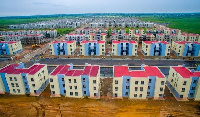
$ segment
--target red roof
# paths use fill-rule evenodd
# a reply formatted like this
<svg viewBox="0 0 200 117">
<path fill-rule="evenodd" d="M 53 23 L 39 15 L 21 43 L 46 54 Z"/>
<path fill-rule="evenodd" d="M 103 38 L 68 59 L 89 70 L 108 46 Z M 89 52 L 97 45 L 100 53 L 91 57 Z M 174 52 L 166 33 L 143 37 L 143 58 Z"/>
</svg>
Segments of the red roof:
<svg viewBox="0 0 200 117">
<path fill-rule="evenodd" d="M 124 35 L 129 36 L 129 34 L 128 33 L 124 33 Z"/>
<path fill-rule="evenodd" d="M 141 36 L 141 34 L 133 34 L 136 36 Z"/>
<path fill-rule="evenodd" d="M 52 44 L 59 43 L 74 43 L 76 41 L 55 41 L 51 42 Z"/>
<path fill-rule="evenodd" d="M 165 77 L 162 73 L 158 68 L 159 67 L 151 66 L 145 66 L 142 68 L 144 68 L 148 76 L 156 76 L 160 78 L 164 78 Z"/>
<path fill-rule="evenodd" d="M 198 34 L 188 34 L 188 36 L 198 36 Z"/>
<path fill-rule="evenodd" d="M 97 41 L 97 43 L 105 43 L 105 41 Z"/>
<path fill-rule="evenodd" d="M 89 34 L 94 36 L 95 34 L 96 33 L 91 33 Z"/>
<path fill-rule="evenodd" d="M 142 41 L 146 44 L 151 44 L 161 42 L 159 43 L 170 44 L 168 42 L 164 41 Z"/>
<path fill-rule="evenodd" d="M 177 67 L 171 67 L 184 78 L 190 78 L 191 76 L 195 76 L 195 74 L 191 73 L 191 71 L 184 67 L 180 66 L 175 66 Z M 197 72 L 197 74 L 198 74 L 198 73 Z"/>
<path fill-rule="evenodd" d="M 182 44 L 191 43 L 200 44 L 200 43 L 196 42 L 183 41 L 175 41 L 175 43 Z"/>
<path fill-rule="evenodd" d="M 119 77 L 126 76 L 130 76 L 129 71 L 127 66 L 114 66 L 114 77 Z"/>
<path fill-rule="evenodd" d="M 197 71 L 193 73 L 195 76 L 200 77 L 200 71 Z"/>
<path fill-rule="evenodd" d="M 113 33 L 112 35 L 119 35 L 117 33 Z"/>
<path fill-rule="evenodd" d="M 164 36 L 164 34 L 157 34 L 160 36 Z"/>
<path fill-rule="evenodd" d="M 123 40 L 119 41 L 113 40 L 112 43 L 118 43 L 116 44 L 123 43 L 133 43 L 131 44 L 136 43 L 138 42 L 134 41 L 127 41 Z"/>
<path fill-rule="evenodd" d="M 50 75 L 65 74 L 67 76 L 77 76 L 84 75 L 88 75 L 92 77 L 96 77 L 98 73 L 99 67 L 100 66 L 86 66 L 83 70 L 79 70 L 73 69 L 69 70 L 70 66 L 68 65 L 60 65 L 55 69 L 54 70 Z"/>
<path fill-rule="evenodd" d="M 170 34 L 170 36 L 177 36 L 174 34 Z"/>
<path fill-rule="evenodd" d="M 9 44 L 18 43 L 18 41 L 0 41 L 0 43 L 5 43 Z"/>
<path fill-rule="evenodd" d="M 106 33 L 101 33 L 101 35 L 106 35 Z"/>
<path fill-rule="evenodd" d="M 91 42 L 96 43 L 105 43 L 105 41 L 81 41 L 81 43 L 93 43 Z"/>
<path fill-rule="evenodd" d="M 27 73 L 31 75 L 33 75 L 45 66 L 46 65 L 40 64 L 35 64 L 28 68 L 16 68 L 16 69 L 14 68 L 19 66 L 19 64 L 12 64 L 10 65 L 5 67 L 0 70 L 0 73 L 15 74 Z"/>
<path fill-rule="evenodd" d="M 137 70 L 139 71 L 134 70 L 136 71 L 131 71 L 130 74 L 131 77 L 148 77 L 147 73 L 145 71 Z"/>
<path fill-rule="evenodd" d="M 180 34 L 183 36 L 187 36 L 187 34 Z"/>
</svg>

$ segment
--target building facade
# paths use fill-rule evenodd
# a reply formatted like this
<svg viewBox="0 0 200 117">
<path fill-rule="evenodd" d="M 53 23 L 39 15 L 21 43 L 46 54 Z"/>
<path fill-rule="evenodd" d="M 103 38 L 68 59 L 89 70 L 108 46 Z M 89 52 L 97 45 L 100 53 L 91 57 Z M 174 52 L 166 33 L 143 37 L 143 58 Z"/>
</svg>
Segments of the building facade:
<svg viewBox="0 0 200 117">
<path fill-rule="evenodd" d="M 152 66 L 148 66 L 142 65 L 141 68 L 141 70 L 129 70 L 128 66 L 114 66 L 113 75 L 114 73 L 113 80 L 113 98 L 120 98 L 127 97 L 131 99 L 145 99 L 150 98 L 159 99 L 163 99 L 163 96 L 165 87 L 165 83 L 166 81 L 165 77 L 162 73 L 158 68 L 159 67 Z"/>
<path fill-rule="evenodd" d="M 22 48 L 21 41 L 0 41 L 0 55 L 14 55 L 18 53 L 22 52 Z"/>
<path fill-rule="evenodd" d="M 29 94 L 32 96 L 39 96 L 43 91 L 45 89 L 49 82 L 48 75 L 47 65 L 43 64 L 35 64 L 28 68 L 24 68 L 24 64 L 22 63 L 18 64 L 12 64 L 0 69 L 0 93 L 4 94 L 5 93 L 9 93 L 15 95 L 22 95 Z"/>
<path fill-rule="evenodd" d="M 196 57 L 200 56 L 200 43 L 196 42 L 182 41 L 174 41 L 172 44 L 172 53 L 173 53 L 177 56 L 188 57 L 186 56 L 191 56 Z"/>
<path fill-rule="evenodd" d="M 98 56 L 105 55 L 105 41 L 82 41 L 80 44 L 80 55 L 89 56 L 95 56 L 93 55 Z"/>
<path fill-rule="evenodd" d="M 177 100 L 182 101 L 187 101 L 189 99 L 194 99 L 196 101 L 200 101 L 200 78 L 199 80 L 200 75 L 200 71 L 194 71 L 194 69 L 190 70 L 185 67 L 185 65 L 181 66 L 171 66 L 169 72 L 169 74 L 167 80 L 167 86 L 170 90 L 170 91 L 174 96 Z"/>
<path fill-rule="evenodd" d="M 60 65 L 56 68 L 50 74 L 50 81 L 51 97 L 59 97 L 62 95 L 67 97 L 82 98 L 88 96 L 86 97 L 93 98 L 100 98 L 100 67 L 96 65 L 92 65 L 86 64 L 84 68 L 85 69 L 73 69 L 73 64 L 68 64 L 70 65 Z"/>
<path fill-rule="evenodd" d="M 137 52 L 138 44 L 136 41 L 112 41 L 112 55 L 117 56 L 125 55 L 130 56 L 137 56 Z"/>
<path fill-rule="evenodd" d="M 53 55 L 74 55 L 76 48 L 76 42 L 74 41 L 54 41 L 49 44 L 50 48 L 50 54 Z"/>
<path fill-rule="evenodd" d="M 169 43 L 165 41 L 143 41 L 142 44 L 142 52 L 144 56 L 161 56 L 165 57 L 163 56 L 168 56 L 170 55 L 170 51 L 171 47 Z"/>
</svg>

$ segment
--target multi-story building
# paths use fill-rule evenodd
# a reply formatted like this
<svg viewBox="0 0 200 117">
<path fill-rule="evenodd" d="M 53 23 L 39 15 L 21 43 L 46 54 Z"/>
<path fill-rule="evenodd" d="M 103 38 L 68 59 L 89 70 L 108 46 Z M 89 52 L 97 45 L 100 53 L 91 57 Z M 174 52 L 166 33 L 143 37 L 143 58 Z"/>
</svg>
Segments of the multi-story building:
<svg viewBox="0 0 200 117">
<path fill-rule="evenodd" d="M 158 67 L 152 66 L 148 66 L 142 65 L 141 68 L 141 70 L 129 70 L 128 66 L 114 66 L 113 75 L 113 97 L 116 98 L 120 98 L 127 97 L 131 99 L 145 99 L 150 98 L 159 99 L 163 99 L 163 97 L 165 86 L 166 79 L 165 77 L 159 69 Z"/>
<path fill-rule="evenodd" d="M 134 33 L 133 38 L 137 43 L 141 43 L 142 41 L 142 35 L 140 34 L 135 34 Z"/>
<path fill-rule="evenodd" d="M 97 65 L 93 65 L 85 64 L 87 65 L 83 68 L 85 69 L 73 69 L 73 64 L 68 64 L 70 65 L 60 65 L 51 72 L 49 76 L 50 77 L 50 81 L 51 97 L 59 97 L 62 95 L 67 97 L 82 98 L 88 96 L 86 97 L 93 98 L 100 98 L 100 67 Z"/>
<path fill-rule="evenodd" d="M 187 41 L 188 35 L 183 33 L 181 35 L 180 33 L 179 40 L 182 41 Z"/>
<path fill-rule="evenodd" d="M 197 39 L 198 35 L 196 34 L 188 34 L 188 38 L 187 41 L 196 42 L 197 42 Z"/>
<path fill-rule="evenodd" d="M 165 35 L 163 34 L 156 34 L 156 41 L 164 41 L 165 37 Z"/>
<path fill-rule="evenodd" d="M 189 56 L 197 57 L 200 56 L 200 43 L 196 42 L 182 41 L 174 41 L 172 44 L 172 51 L 176 56 L 180 56 L 184 57 Z"/>
<path fill-rule="evenodd" d="M 80 55 L 88 56 L 92 55 L 93 57 L 93 55 L 98 56 L 105 55 L 105 41 L 82 41 L 80 44 Z"/>
<path fill-rule="evenodd" d="M 155 36 L 152 34 L 146 34 L 146 41 L 155 41 Z"/>
<path fill-rule="evenodd" d="M 28 34 L 23 37 L 21 42 L 23 43 L 21 44 L 40 44 L 44 42 L 45 42 L 44 37 L 44 35 L 42 34 L 38 34 L 34 35 L 32 34 Z"/>
<path fill-rule="evenodd" d="M 86 40 L 85 35 L 86 34 L 66 34 L 66 40 L 69 41 L 77 41 L 75 42 L 79 44 L 81 41 Z"/>
<path fill-rule="evenodd" d="M 130 56 L 137 56 L 137 52 L 138 44 L 136 41 L 114 41 L 113 39 L 112 44 L 112 55 L 117 56 L 125 55 Z"/>
<path fill-rule="evenodd" d="M 118 34 L 116 33 L 112 33 L 111 39 L 114 40 L 118 40 Z"/>
<path fill-rule="evenodd" d="M 133 38 L 135 33 L 135 29 L 129 29 L 129 35 L 132 39 Z"/>
<path fill-rule="evenodd" d="M 0 41 L 0 55 L 14 55 L 18 53 L 22 52 L 22 48 L 21 41 Z"/>
<path fill-rule="evenodd" d="M 6 41 L 22 41 L 23 37 L 22 35 L 3 35 L 3 40 Z"/>
<path fill-rule="evenodd" d="M 171 66 L 169 72 L 169 74 L 167 80 L 167 85 L 170 90 L 170 91 L 174 96 L 177 100 L 181 101 L 185 101 L 189 99 L 194 99 L 196 101 L 200 101 L 200 78 L 199 80 L 200 75 L 200 71 L 194 71 L 194 69 L 190 70 L 185 67 L 185 65 L 181 66 Z"/>
<path fill-rule="evenodd" d="M 0 70 L 0 93 L 5 94 L 3 93 L 8 93 L 16 95 L 22 95 L 29 94 L 32 96 L 39 96 L 43 91 L 45 89 L 49 82 L 48 75 L 47 65 L 43 64 L 35 64 L 28 68 L 24 68 L 24 64 L 22 63 L 18 64 L 11 64 L 1 69 Z"/>
<path fill-rule="evenodd" d="M 74 55 L 76 48 L 76 42 L 74 41 L 54 41 L 49 44 L 50 48 L 50 54 L 53 55 Z"/>
<path fill-rule="evenodd" d="M 170 49 L 171 47 L 169 43 L 165 41 L 143 41 L 142 44 L 142 52 L 144 56 L 164 56 L 162 57 L 166 56 L 169 56 L 170 54 Z"/>
</svg>

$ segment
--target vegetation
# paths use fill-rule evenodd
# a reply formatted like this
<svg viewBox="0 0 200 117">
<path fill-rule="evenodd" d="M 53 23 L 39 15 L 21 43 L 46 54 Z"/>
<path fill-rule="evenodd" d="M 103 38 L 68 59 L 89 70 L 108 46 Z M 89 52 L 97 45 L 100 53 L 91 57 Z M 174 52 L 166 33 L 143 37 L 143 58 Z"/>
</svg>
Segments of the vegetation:
<svg viewBox="0 0 200 117">
<path fill-rule="evenodd" d="M 175 17 L 169 16 L 164 17 L 162 16 L 150 16 L 140 17 L 139 19 L 143 20 L 144 21 L 149 21 L 153 22 L 162 23 L 168 24 L 168 27 L 176 29 L 179 29 L 183 31 L 181 32 L 185 32 L 192 33 L 200 34 L 200 17 L 199 15 L 195 15 L 193 16 L 176 16 L 178 17 L 174 16 Z"/>
<path fill-rule="evenodd" d="M 58 34 L 62 35 L 70 33 L 70 32 L 76 30 L 72 28 L 59 28 L 61 29 L 56 29 L 58 33 Z"/>
</svg>

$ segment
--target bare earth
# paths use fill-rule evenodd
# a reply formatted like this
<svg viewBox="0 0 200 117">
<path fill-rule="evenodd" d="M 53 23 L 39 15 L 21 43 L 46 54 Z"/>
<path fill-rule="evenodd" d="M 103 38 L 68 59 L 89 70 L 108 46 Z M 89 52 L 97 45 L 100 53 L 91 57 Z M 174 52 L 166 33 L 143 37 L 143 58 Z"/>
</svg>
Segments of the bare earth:
<svg viewBox="0 0 200 117">
<path fill-rule="evenodd" d="M 169 92 L 169 96 L 166 97 L 165 100 L 154 100 L 150 99 L 146 100 L 111 99 L 109 97 L 105 97 L 102 99 L 88 99 L 86 98 L 82 99 L 68 98 L 64 97 L 58 98 L 49 98 L 50 92 L 49 86 L 42 94 L 42 95 L 38 97 L 16 96 L 5 94 L 7 95 L 0 95 L 0 117 L 58 117 L 75 117 L 73 116 L 80 117 L 114 117 L 112 116 L 121 117 L 160 117 L 158 116 L 165 117 L 174 117 L 172 116 L 181 117 L 195 117 L 199 116 L 200 112 L 200 102 L 195 102 L 191 100 L 187 102 L 180 102 L 176 101 L 174 97 L 171 96 L 168 89 L 165 90 L 167 95 Z"/>
</svg>

